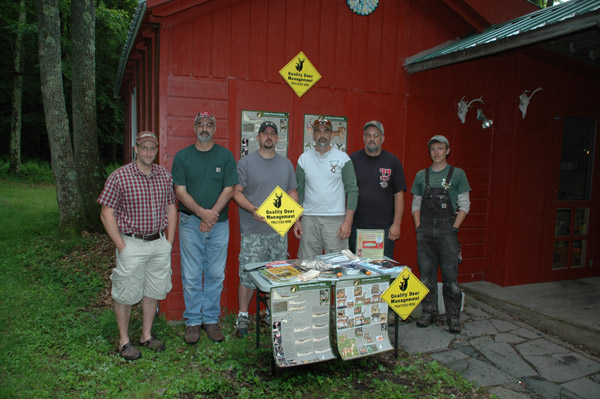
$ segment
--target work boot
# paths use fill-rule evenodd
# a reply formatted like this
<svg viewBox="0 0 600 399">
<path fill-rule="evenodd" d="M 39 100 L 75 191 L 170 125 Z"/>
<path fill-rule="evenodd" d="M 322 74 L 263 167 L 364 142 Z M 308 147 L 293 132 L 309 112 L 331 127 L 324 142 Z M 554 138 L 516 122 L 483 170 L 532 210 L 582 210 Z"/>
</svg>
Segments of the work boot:
<svg viewBox="0 0 600 399">
<path fill-rule="evenodd" d="M 236 337 L 241 338 L 248 334 L 248 331 L 250 323 L 249 318 L 244 316 L 238 316 L 237 321 L 236 319 L 234 334 Z"/>
<path fill-rule="evenodd" d="M 459 320 L 455 319 L 448 319 L 447 324 L 448 322 L 449 332 L 452 333 L 456 334 L 461 333 L 461 325 Z"/>
<path fill-rule="evenodd" d="M 421 316 L 419 318 L 416 323 L 418 327 L 424 328 L 429 326 L 434 320 L 434 314 L 426 312 L 423 312 Z"/>
<path fill-rule="evenodd" d="M 195 325 L 193 326 L 187 326 L 185 332 L 185 337 L 184 339 L 187 344 L 192 345 L 196 344 L 199 341 L 200 337 L 200 330 L 201 326 L 199 325 Z"/>
<path fill-rule="evenodd" d="M 224 336 L 220 328 L 217 323 L 208 324 L 204 323 L 203 322 L 202 328 L 206 331 L 209 338 L 214 342 L 221 342 L 224 340 Z"/>
</svg>

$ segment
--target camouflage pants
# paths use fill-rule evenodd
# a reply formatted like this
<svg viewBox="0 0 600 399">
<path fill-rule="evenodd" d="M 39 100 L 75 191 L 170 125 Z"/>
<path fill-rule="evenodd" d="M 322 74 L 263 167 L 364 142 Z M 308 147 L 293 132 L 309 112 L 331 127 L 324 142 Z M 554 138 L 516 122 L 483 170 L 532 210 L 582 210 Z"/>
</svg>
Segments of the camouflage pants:
<svg viewBox="0 0 600 399">
<path fill-rule="evenodd" d="M 268 262 L 278 260 L 284 260 L 288 258 L 288 244 L 287 235 L 282 237 L 278 234 L 269 233 L 267 234 L 241 234 L 241 247 L 239 257 L 239 272 L 240 282 L 243 286 L 254 289 L 257 288 L 243 268 L 246 264 L 262 262 Z"/>
</svg>

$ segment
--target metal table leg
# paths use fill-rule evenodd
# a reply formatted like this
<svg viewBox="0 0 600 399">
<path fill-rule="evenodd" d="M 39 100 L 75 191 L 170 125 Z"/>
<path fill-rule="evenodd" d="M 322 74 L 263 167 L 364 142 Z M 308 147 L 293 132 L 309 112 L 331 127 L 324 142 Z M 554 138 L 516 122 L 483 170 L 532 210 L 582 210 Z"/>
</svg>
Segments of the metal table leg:
<svg viewBox="0 0 600 399">
<path fill-rule="evenodd" d="M 395 316 L 395 326 L 394 337 L 395 335 L 394 342 L 394 353 L 396 358 L 398 358 L 399 352 L 398 347 L 399 349 L 399 315 L 395 312 L 393 312 Z"/>
<path fill-rule="evenodd" d="M 259 349 L 260 341 L 260 294 L 261 296 L 260 290 L 256 289 L 256 349 Z"/>
</svg>

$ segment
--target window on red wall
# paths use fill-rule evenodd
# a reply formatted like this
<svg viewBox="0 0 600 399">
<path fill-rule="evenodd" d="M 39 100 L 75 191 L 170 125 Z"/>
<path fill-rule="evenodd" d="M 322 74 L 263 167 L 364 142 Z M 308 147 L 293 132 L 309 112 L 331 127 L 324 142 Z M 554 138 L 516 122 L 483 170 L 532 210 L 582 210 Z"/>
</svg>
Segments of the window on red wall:
<svg viewBox="0 0 600 399">
<path fill-rule="evenodd" d="M 591 199 L 591 190 L 596 124 L 595 119 L 566 117 L 564 121 L 559 186 L 557 194 L 557 203 L 555 225 L 554 253 L 552 269 L 560 269 L 581 268 L 587 266 L 587 245 L 588 241 Z"/>
</svg>

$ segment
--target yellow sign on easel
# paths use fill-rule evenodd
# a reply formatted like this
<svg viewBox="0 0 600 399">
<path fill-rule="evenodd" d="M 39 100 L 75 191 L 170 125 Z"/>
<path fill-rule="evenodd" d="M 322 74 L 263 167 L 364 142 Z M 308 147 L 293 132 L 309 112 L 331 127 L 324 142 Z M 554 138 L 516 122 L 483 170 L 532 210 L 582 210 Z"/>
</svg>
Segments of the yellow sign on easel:
<svg viewBox="0 0 600 399">
<path fill-rule="evenodd" d="M 295 93 L 300 97 L 312 87 L 321 77 L 319 73 L 302 51 L 296 56 L 290 62 L 279 71 L 280 74 L 283 78 L 290 86 Z"/>
<path fill-rule="evenodd" d="M 382 299 L 405 321 L 425 297 L 429 291 L 427 287 L 406 267 L 382 295 Z"/>
<path fill-rule="evenodd" d="M 266 222 L 279 234 L 283 237 L 302 214 L 303 212 L 303 208 L 283 190 L 278 185 L 269 196 L 265 200 L 258 209 L 257 213 L 266 219 Z"/>
</svg>

